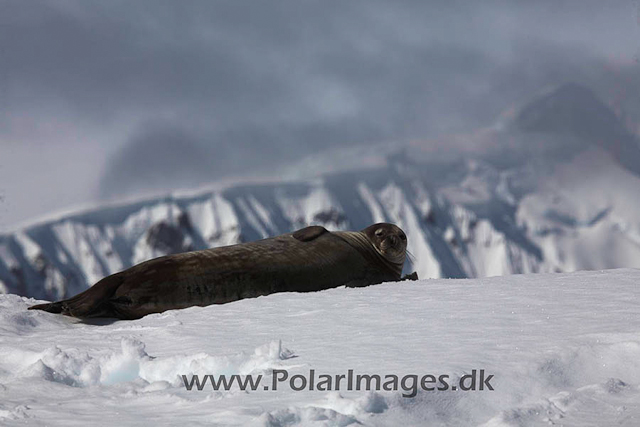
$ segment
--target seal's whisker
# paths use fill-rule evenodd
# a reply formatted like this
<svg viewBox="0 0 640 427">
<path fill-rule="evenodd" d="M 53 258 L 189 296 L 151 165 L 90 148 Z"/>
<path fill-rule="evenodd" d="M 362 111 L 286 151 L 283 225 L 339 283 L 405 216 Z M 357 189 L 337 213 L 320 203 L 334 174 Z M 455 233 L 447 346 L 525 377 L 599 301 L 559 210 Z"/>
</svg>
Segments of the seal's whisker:
<svg viewBox="0 0 640 427">
<path fill-rule="evenodd" d="M 410 261 L 413 263 L 415 263 L 415 259 L 416 259 L 414 255 L 407 249 L 406 248 L 406 252 L 408 256 Z"/>
</svg>

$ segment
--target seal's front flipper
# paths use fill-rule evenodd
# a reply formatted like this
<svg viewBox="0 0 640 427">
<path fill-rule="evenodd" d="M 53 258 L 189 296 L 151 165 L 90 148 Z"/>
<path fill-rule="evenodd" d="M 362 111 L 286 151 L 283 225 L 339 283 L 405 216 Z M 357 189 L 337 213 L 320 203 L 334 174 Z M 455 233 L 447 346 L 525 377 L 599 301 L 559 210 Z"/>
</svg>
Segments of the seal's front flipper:
<svg viewBox="0 0 640 427">
<path fill-rule="evenodd" d="M 400 281 L 412 280 L 413 281 L 418 280 L 418 277 L 417 272 L 414 271 L 413 273 L 407 274 L 400 279 Z"/>
<path fill-rule="evenodd" d="M 321 235 L 328 232 L 324 227 L 320 226 L 311 226 L 298 230 L 293 233 L 293 237 L 298 240 L 304 242 L 312 241 Z"/>
</svg>

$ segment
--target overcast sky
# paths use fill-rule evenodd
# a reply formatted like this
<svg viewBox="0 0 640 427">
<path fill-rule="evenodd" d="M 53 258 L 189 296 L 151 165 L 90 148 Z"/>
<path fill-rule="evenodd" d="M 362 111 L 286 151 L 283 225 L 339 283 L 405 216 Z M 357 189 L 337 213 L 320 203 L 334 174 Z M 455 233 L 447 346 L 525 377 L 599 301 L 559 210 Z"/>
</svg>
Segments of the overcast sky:
<svg viewBox="0 0 640 427">
<path fill-rule="evenodd" d="M 326 147 L 435 136 L 490 125 L 504 108 L 521 101 L 545 85 L 590 78 L 612 64 L 634 67 L 640 51 L 637 2 L 609 0 L 477 1 L 228 1 L 92 0 L 68 1 L 0 0 L 0 229 L 71 206 L 116 198 L 142 191 L 188 187 L 226 177 L 268 171 Z"/>
</svg>

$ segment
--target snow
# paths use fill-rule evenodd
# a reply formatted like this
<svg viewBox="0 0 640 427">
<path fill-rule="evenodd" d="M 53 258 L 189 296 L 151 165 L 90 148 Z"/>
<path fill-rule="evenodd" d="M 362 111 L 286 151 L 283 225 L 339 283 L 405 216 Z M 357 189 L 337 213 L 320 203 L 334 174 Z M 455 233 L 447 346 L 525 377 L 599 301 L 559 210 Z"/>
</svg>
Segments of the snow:
<svg viewBox="0 0 640 427">
<path fill-rule="evenodd" d="M 615 166 L 613 160 L 598 150 L 590 150 L 576 156 L 572 162 L 558 166 L 554 172 L 541 182 L 539 190 L 526 196 L 522 201 L 516 215 L 516 219 L 520 225 L 531 229 L 530 238 L 542 249 L 549 264 L 555 265 L 557 270 L 566 271 L 581 269 L 597 269 L 621 267 L 640 267 L 640 244 L 637 240 L 640 224 L 637 214 L 640 210 L 640 177 Z M 584 171 L 588 171 L 588 180 L 584 175 Z"/>
<path fill-rule="evenodd" d="M 321 183 L 312 183 L 307 194 L 302 196 L 286 194 L 284 191 L 279 191 L 276 196 L 277 202 L 286 219 L 297 228 L 301 228 L 314 222 L 314 218 L 320 213 L 324 212 L 328 212 L 334 209 L 341 211 L 340 205 Z"/>
<path fill-rule="evenodd" d="M 381 208 L 375 197 L 372 192 L 369 188 L 365 183 L 359 183 L 357 187 L 358 192 L 363 201 L 371 213 L 373 223 L 385 222 L 385 217 Z"/>
<path fill-rule="evenodd" d="M 570 426 L 640 425 L 640 270 L 622 269 L 564 274 L 517 275 L 479 279 L 439 279 L 384 284 L 363 288 L 340 288 L 314 293 L 283 293 L 216 306 L 190 308 L 151 315 L 137 321 L 81 321 L 57 315 L 25 310 L 35 300 L 10 294 L 0 296 L 0 424 L 8 426 L 141 425 L 199 425 L 312 426 L 345 425 L 395 426 L 399 425 Z M 272 369 L 286 370 L 290 376 L 315 370 L 319 374 L 345 374 L 350 368 L 361 374 L 449 374 L 453 379 L 480 369 L 494 375 L 493 391 L 418 391 L 415 397 L 402 397 L 403 391 L 292 391 L 283 382 L 277 391 L 214 391 L 209 385 L 201 391 L 185 389 L 180 375 L 263 374 L 270 385 Z"/>
<path fill-rule="evenodd" d="M 387 213 L 387 218 L 386 222 L 394 223 L 404 230 L 406 234 L 414 237 L 408 240 L 408 244 L 407 249 L 416 259 L 415 267 L 418 277 L 442 277 L 443 275 L 439 263 L 435 260 L 437 259 L 421 230 L 421 226 L 420 221 L 416 213 L 416 209 L 406 200 L 404 192 L 399 186 L 392 183 L 383 188 L 380 192 L 378 198 Z"/>
<path fill-rule="evenodd" d="M 236 199 L 236 204 L 247 221 L 259 234 L 262 239 L 266 238 L 270 236 L 270 234 L 255 214 L 254 216 L 254 209 L 250 208 L 246 201 L 241 198 Z M 271 225 L 270 221 L 268 224 Z M 254 205 L 253 207 L 258 207 Z M 265 219 L 261 218 L 263 221 Z"/>
</svg>

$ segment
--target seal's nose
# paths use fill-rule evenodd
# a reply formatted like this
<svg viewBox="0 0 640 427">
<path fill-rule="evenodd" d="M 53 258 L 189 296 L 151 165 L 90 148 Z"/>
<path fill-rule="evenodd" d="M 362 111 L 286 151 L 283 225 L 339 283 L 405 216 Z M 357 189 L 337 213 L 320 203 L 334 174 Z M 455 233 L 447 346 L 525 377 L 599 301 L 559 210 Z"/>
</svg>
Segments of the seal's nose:
<svg viewBox="0 0 640 427">
<path fill-rule="evenodd" d="M 398 243 L 398 237 L 394 235 L 390 235 L 389 237 L 389 241 L 392 246 L 396 246 Z"/>
</svg>

